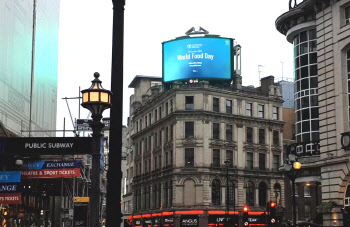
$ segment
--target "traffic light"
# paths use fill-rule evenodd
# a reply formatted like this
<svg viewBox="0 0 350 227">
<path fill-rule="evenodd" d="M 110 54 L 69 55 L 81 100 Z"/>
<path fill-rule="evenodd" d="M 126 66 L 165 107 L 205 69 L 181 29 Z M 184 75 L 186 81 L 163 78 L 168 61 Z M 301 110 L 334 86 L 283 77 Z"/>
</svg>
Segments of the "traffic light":
<svg viewBox="0 0 350 227">
<path fill-rule="evenodd" d="M 276 202 L 270 202 L 269 207 L 269 213 L 270 211 L 269 216 L 270 222 L 271 224 L 275 224 L 276 222 Z"/>
<path fill-rule="evenodd" d="M 244 226 L 249 226 L 248 215 L 249 207 L 245 205 L 244 207 L 243 205 L 243 222 Z"/>
</svg>

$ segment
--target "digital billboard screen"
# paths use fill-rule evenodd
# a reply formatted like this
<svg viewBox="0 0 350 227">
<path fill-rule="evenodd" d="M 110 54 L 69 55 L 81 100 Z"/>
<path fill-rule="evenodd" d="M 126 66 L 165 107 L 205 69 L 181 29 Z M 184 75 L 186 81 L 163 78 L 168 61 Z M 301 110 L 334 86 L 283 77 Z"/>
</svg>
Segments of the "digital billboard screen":
<svg viewBox="0 0 350 227">
<path fill-rule="evenodd" d="M 163 43 L 163 82 L 165 83 L 179 80 L 198 79 L 209 79 L 230 80 L 232 72 L 232 60 L 231 56 L 232 50 L 232 39 L 216 37 L 190 37 L 188 38 L 171 40 Z"/>
</svg>

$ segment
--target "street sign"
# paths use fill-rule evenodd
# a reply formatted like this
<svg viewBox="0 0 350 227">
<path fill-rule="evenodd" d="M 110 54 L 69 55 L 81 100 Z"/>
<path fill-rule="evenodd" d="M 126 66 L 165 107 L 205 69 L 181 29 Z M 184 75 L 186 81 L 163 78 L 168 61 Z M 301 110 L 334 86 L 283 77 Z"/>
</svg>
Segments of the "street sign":
<svg viewBox="0 0 350 227">
<path fill-rule="evenodd" d="M 89 203 L 90 202 L 90 198 L 88 197 L 74 197 L 73 200 L 74 203 Z"/>
<path fill-rule="evenodd" d="M 21 204 L 21 194 L 20 189 L 21 175 L 21 173 L 17 171 L 15 172 L 0 172 L 0 204 Z"/>
<path fill-rule="evenodd" d="M 102 123 L 106 126 L 102 129 L 105 130 L 109 130 L 110 128 L 110 118 L 103 118 L 102 121 Z"/>
<path fill-rule="evenodd" d="M 64 178 L 79 177 L 81 173 L 80 171 L 81 165 L 81 161 L 80 161 L 74 160 L 76 161 L 25 161 L 21 169 L 22 179 L 35 178 Z"/>
<path fill-rule="evenodd" d="M 92 130 L 89 123 L 93 121 L 90 119 L 77 119 L 76 124 L 77 122 L 77 130 L 80 131 L 92 131 Z"/>
<path fill-rule="evenodd" d="M 63 155 L 86 154 L 92 154 L 92 145 L 93 137 L 13 137 L 11 138 L 4 138 L 4 154 L 13 155 Z"/>
<path fill-rule="evenodd" d="M 79 131 L 92 131 L 90 124 L 93 121 L 90 119 L 77 119 L 76 123 L 78 132 Z M 104 126 L 103 130 L 109 130 L 110 126 L 110 118 L 104 118 L 103 117 L 102 122 L 105 126 Z"/>
<path fill-rule="evenodd" d="M 74 197 L 74 215 L 73 227 L 87 227 L 88 225 L 88 213 L 89 197 Z M 94 215 L 93 213 L 92 215 Z"/>
</svg>

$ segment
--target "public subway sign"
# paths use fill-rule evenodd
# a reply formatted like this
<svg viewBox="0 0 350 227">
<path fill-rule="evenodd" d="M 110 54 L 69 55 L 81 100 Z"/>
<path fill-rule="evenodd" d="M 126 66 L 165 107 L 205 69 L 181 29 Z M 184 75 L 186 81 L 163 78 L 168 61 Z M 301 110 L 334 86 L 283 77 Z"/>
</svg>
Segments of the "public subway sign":
<svg viewBox="0 0 350 227">
<path fill-rule="evenodd" d="M 15 138 L 1 138 L 0 142 L 3 141 L 3 146 L 4 154 L 13 155 L 62 155 L 85 154 L 92 154 L 92 145 L 93 137 L 17 137 Z"/>
<path fill-rule="evenodd" d="M 21 178 L 21 173 L 19 172 L 0 172 L 0 204 L 21 204 L 21 184 L 20 186 Z"/>
<path fill-rule="evenodd" d="M 79 177 L 81 173 L 80 170 L 81 165 L 81 161 L 57 161 L 59 162 L 51 161 L 34 161 L 30 162 L 24 162 L 21 173 L 22 173 L 22 177 L 23 179 L 34 178 L 62 178 Z"/>
</svg>

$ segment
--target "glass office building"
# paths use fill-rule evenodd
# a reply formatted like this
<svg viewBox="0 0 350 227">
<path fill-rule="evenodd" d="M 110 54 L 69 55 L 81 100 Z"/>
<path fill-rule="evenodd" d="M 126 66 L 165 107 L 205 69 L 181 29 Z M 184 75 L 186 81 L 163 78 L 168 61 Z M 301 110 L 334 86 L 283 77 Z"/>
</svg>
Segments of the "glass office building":
<svg viewBox="0 0 350 227">
<path fill-rule="evenodd" d="M 2 0 L 0 3 L 0 110 L 0 120 L 7 129 L 15 134 L 19 135 L 28 136 L 28 132 L 22 133 L 24 131 L 28 131 L 30 118 L 30 99 L 31 93 L 33 94 L 32 111 L 32 130 L 52 130 L 56 128 L 57 80 L 58 56 L 59 0 L 36 0 L 36 17 L 34 43 L 33 40 L 33 16 L 34 0 L 19 1 L 15 0 Z M 54 135 L 50 133 L 32 133 L 37 136 Z M 31 83 L 33 77 L 33 86 L 31 89 Z M 34 58 L 31 57 L 34 52 Z"/>
</svg>

